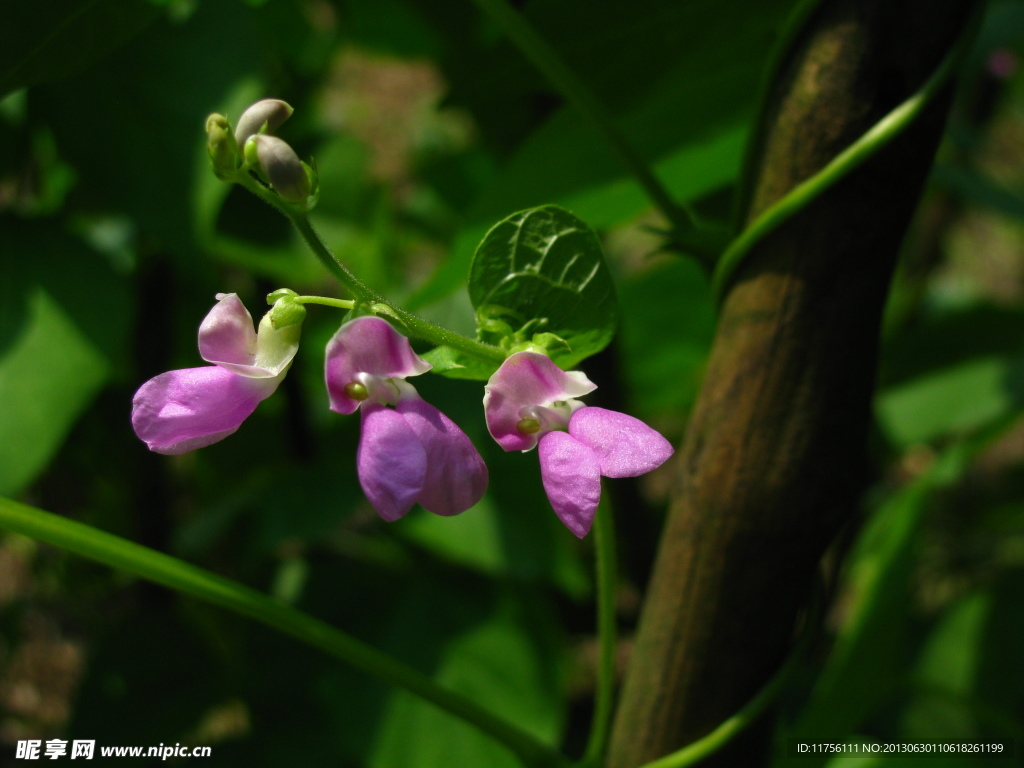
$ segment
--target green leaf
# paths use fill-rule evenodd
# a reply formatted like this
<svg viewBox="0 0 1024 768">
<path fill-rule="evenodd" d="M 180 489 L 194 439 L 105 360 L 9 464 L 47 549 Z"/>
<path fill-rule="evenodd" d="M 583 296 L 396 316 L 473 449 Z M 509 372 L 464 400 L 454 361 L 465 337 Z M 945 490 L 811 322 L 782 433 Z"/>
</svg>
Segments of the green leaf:
<svg viewBox="0 0 1024 768">
<path fill-rule="evenodd" d="M 38 474 L 62 443 L 71 426 L 105 381 L 108 371 L 105 359 L 85 337 L 46 291 L 38 288 L 29 298 L 27 305 L 28 318 L 21 334 L 0 360 L 0 400 L 5 415 L 0 420 L 0 494 L 10 495 L 18 492 Z"/>
<path fill-rule="evenodd" d="M 899 445 L 909 445 L 947 435 L 967 432 L 985 425 L 1019 408 L 1022 400 L 1020 383 L 1021 358 L 987 357 L 967 361 L 893 387 L 883 392 L 877 400 L 876 409 L 881 425 L 888 436 Z"/>
<path fill-rule="evenodd" d="M 554 334 L 566 342 L 570 349 L 553 353 L 553 359 L 567 369 L 604 348 L 612 338 L 618 321 L 618 307 L 612 280 L 596 234 L 585 223 L 569 212 L 556 206 L 544 206 L 519 212 L 498 223 L 487 234 L 476 251 L 470 271 L 469 295 L 484 331 L 496 321 L 514 332 L 513 342 L 529 342 L 535 334 Z"/>
<path fill-rule="evenodd" d="M 0 4 L 0 50 L 4 53 L 0 68 L 0 98 L 16 89 L 42 82 L 56 80 L 99 59 L 121 46 L 158 16 L 160 12 L 150 4 L 139 0 L 50 0 L 41 3 L 11 2 Z"/>
<path fill-rule="evenodd" d="M 673 258 L 650 270 L 620 282 L 620 299 L 625 320 L 618 342 L 622 357 L 621 368 L 632 400 L 630 413 L 642 419 L 664 420 L 669 415 L 682 419 L 692 406 L 700 386 L 715 329 L 715 310 L 706 275 L 693 260 Z"/>
<path fill-rule="evenodd" d="M 515 751 L 523 761 L 551 760 L 555 753 L 526 729 L 538 730 L 549 723 L 546 710 L 520 724 L 503 720 L 459 693 L 437 686 L 432 680 L 415 669 L 303 612 L 243 585 L 169 556 L 72 520 L 0 497 L 0 527 L 70 551 L 254 619 L 326 652 L 367 673 L 411 691 L 469 722 Z M 549 685 L 551 676 L 538 675 L 538 685 Z"/>
<path fill-rule="evenodd" d="M 748 1 L 732 4 L 727 15 L 714 0 L 674 3 L 646 0 L 639 5 L 604 2 L 588 5 L 588 14 L 580 15 L 578 5 L 567 0 L 541 0 L 527 4 L 526 16 L 606 106 L 631 144 L 649 162 L 670 193 L 678 200 L 691 201 L 729 185 L 738 175 L 754 103 L 770 48 L 795 2 L 791 0 Z M 418 306 L 429 305 L 459 287 L 484 226 L 503 212 L 549 201 L 567 207 L 598 228 L 624 223 L 652 206 L 648 198 L 597 132 L 571 105 L 564 105 L 514 147 L 514 152 L 466 215 L 465 224 L 450 255 L 431 280 L 418 290 L 412 301 Z M 523 114 L 537 94 L 522 94 L 523 84 L 540 78 L 507 44 L 470 61 L 454 60 L 445 70 L 453 83 L 452 101 L 467 101 L 487 133 L 494 134 Z"/>
<path fill-rule="evenodd" d="M 445 641 L 437 648 L 441 655 L 435 675 L 439 683 L 480 702 L 543 741 L 555 741 L 561 724 L 561 710 L 549 660 L 527 622 L 505 603 L 493 615 L 485 617 L 453 637 L 443 637 L 454 619 L 438 616 L 453 611 L 452 607 L 432 609 L 427 617 L 418 610 L 402 616 L 406 621 L 400 625 L 408 632 L 407 622 L 413 620 L 418 643 Z M 490 768 L 519 768 L 522 764 L 511 752 L 468 725 L 404 692 L 396 692 L 392 698 L 367 763 L 372 768 L 433 768 L 437 766 L 486 766 Z M 439 594 L 436 599 L 445 599 L 449 594 Z M 472 619 L 468 615 L 459 618 L 464 622 Z"/>
<path fill-rule="evenodd" d="M 496 370 L 496 366 L 479 360 L 449 347 L 443 346 L 433 349 L 421 356 L 433 365 L 432 372 L 454 378 L 484 381 Z"/>
<path fill-rule="evenodd" d="M 910 638 L 911 576 L 918 550 L 922 522 L 934 495 L 962 476 L 969 462 L 1007 427 L 1008 420 L 980 435 L 948 447 L 923 474 L 891 496 L 875 511 L 853 547 L 846 579 L 845 618 L 830 656 L 815 685 L 814 691 L 791 736 L 801 739 L 841 739 L 858 732 L 869 718 L 903 683 L 901 670 L 905 667 Z M 826 764 L 825 755 L 806 759 L 807 768 Z"/>
<path fill-rule="evenodd" d="M 3 229 L 4 255 L 0 263 L 0 494 L 16 494 L 35 479 L 63 443 L 68 432 L 112 373 L 114 360 L 123 359 L 130 304 L 125 283 L 99 255 L 62 230 L 51 219 L 29 224 L 12 219 L 0 220 Z"/>
<path fill-rule="evenodd" d="M 224 110 L 227 97 L 238 92 L 238 83 L 253 83 L 253 70 L 261 59 L 254 13 L 235 3 L 204 3 L 182 24 L 156 23 L 125 47 L 72 78 L 37 89 L 30 104 L 36 119 L 49 123 L 62 159 L 78 171 L 75 198 L 80 207 L 128 213 L 140 230 L 179 257 L 193 257 L 196 248 L 192 196 L 199 178 L 211 176 L 202 128 L 209 113 Z"/>
</svg>

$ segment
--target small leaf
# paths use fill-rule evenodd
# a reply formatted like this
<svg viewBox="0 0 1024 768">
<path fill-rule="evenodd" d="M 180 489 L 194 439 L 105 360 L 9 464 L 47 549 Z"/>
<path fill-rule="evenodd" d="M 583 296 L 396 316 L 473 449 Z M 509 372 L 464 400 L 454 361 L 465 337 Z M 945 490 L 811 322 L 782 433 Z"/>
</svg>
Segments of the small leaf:
<svg viewBox="0 0 1024 768">
<path fill-rule="evenodd" d="M 610 341 L 617 325 L 618 309 L 614 288 L 597 236 L 585 223 L 569 212 L 556 206 L 544 206 L 519 212 L 498 223 L 487 234 L 476 251 L 470 273 L 469 294 L 478 317 L 498 318 L 515 332 L 511 343 L 527 342 L 536 334 L 553 334 L 565 340 L 569 349 L 555 350 L 554 360 L 567 369 L 604 348 Z M 502 339 L 485 339 L 500 344 Z"/>
<path fill-rule="evenodd" d="M 446 346 L 440 346 L 422 355 L 423 358 L 432 364 L 432 373 L 442 374 L 450 378 L 486 381 L 497 368 L 496 364 L 486 363 Z"/>
</svg>

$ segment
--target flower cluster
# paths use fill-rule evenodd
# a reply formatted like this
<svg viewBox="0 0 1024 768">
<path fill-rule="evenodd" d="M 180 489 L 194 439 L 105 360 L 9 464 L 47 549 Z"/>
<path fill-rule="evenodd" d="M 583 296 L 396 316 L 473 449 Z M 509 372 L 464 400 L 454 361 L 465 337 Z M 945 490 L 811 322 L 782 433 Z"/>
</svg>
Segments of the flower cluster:
<svg viewBox="0 0 1024 768">
<path fill-rule="evenodd" d="M 317 180 L 314 170 L 301 161 L 290 145 L 272 133 L 294 113 L 292 107 L 279 99 L 264 99 L 252 105 L 242 113 L 234 130 L 225 116 L 213 113 L 207 120 L 206 127 L 208 139 L 207 148 L 215 173 L 224 180 L 239 181 L 250 171 L 254 172 L 282 199 L 290 204 L 300 204 L 308 207 L 315 203 Z"/>
<path fill-rule="evenodd" d="M 306 302 L 330 304 L 351 309 L 356 316 L 345 321 L 326 346 L 325 375 L 331 410 L 341 414 L 361 413 L 361 436 L 357 452 L 357 474 L 367 498 L 385 521 L 402 518 L 417 503 L 437 515 L 456 515 L 475 505 L 487 490 L 488 470 L 468 436 L 446 415 L 422 399 L 408 379 L 432 370 L 431 364 L 415 354 L 409 342 L 388 320 L 368 313 L 381 307 L 318 297 L 302 297 L 284 288 L 267 297 L 272 306 L 254 330 L 252 318 L 236 294 L 221 294 L 199 328 L 199 353 L 209 366 L 164 372 L 141 385 L 133 400 L 132 425 L 139 438 L 154 452 L 174 455 L 209 445 L 233 434 L 262 401 L 277 391 L 297 351 Z M 521 350 L 508 356 L 487 382 L 483 402 L 489 433 L 505 451 L 538 449 L 543 487 L 558 517 L 579 538 L 589 533 L 600 499 L 602 478 L 639 476 L 663 464 L 674 451 L 668 441 L 649 426 L 626 414 L 585 405 L 578 399 L 597 388 L 582 372 L 561 370 L 545 353 Z M 298 221 L 317 201 L 317 176 L 275 132 L 294 112 L 280 99 L 264 99 L 245 109 L 233 130 L 227 117 L 215 113 L 207 119 L 207 149 L 214 172 L 221 179 L 241 184 Z"/>
<path fill-rule="evenodd" d="M 382 518 L 391 522 L 402 517 L 417 503 L 438 515 L 458 515 L 478 502 L 487 488 L 487 468 L 469 438 L 451 419 L 422 399 L 408 379 L 431 370 L 431 364 L 415 354 L 408 340 L 382 317 L 362 315 L 343 323 L 326 347 L 325 375 L 331 410 L 344 415 L 361 411 L 361 436 L 357 454 L 358 477 L 365 494 Z M 641 421 L 622 413 L 585 405 L 578 399 L 597 388 L 582 372 L 565 372 L 542 353 L 526 351 L 510 355 L 485 386 L 484 407 L 489 433 L 505 451 L 538 449 L 543 486 L 558 517 L 577 537 L 588 534 L 601 496 L 601 477 L 617 478 L 641 475 L 661 465 L 674 451 L 666 439 Z M 137 434 L 155 453 L 178 454 L 214 443 L 235 432 L 258 404 L 277 389 L 296 353 L 304 309 L 290 292 L 281 291 L 256 332 L 250 315 L 235 294 L 222 294 L 199 328 L 199 351 L 210 366 L 166 372 L 142 384 L 133 401 L 132 423 Z"/>
</svg>

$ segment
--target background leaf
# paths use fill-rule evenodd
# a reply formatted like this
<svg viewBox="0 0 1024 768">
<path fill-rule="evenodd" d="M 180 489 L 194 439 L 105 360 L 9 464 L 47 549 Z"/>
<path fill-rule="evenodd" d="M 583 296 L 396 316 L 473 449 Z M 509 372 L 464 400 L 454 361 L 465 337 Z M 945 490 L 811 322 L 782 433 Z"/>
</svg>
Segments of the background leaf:
<svg viewBox="0 0 1024 768">
<path fill-rule="evenodd" d="M 23 2 L 5 2 L 0 8 L 0 99 L 13 90 L 37 83 L 59 79 L 94 62 L 119 47 L 158 17 L 159 11 L 150 3 L 143 0 L 50 0 L 41 3 Z"/>
</svg>

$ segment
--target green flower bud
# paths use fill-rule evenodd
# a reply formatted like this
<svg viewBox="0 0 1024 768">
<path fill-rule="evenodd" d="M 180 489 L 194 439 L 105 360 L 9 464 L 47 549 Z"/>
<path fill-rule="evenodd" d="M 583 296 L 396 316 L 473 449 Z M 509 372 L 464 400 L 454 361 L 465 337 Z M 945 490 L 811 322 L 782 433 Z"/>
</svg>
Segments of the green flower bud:
<svg viewBox="0 0 1024 768">
<path fill-rule="evenodd" d="M 274 305 L 276 302 L 285 297 L 297 297 L 298 293 L 291 289 L 287 288 L 280 288 L 267 295 L 267 305 Z"/>
<path fill-rule="evenodd" d="M 206 130 L 208 137 L 207 148 L 215 174 L 222 179 L 235 172 L 238 166 L 238 146 L 231 132 L 230 124 L 225 116 L 216 113 L 209 116 L 206 123 Z"/>
<path fill-rule="evenodd" d="M 260 168 L 270 184 L 284 200 L 295 203 L 305 203 L 311 192 L 311 182 L 305 166 L 287 143 L 276 137 L 257 133 L 245 143 L 245 157 L 247 164 Z"/>
<path fill-rule="evenodd" d="M 290 117 L 293 112 L 293 108 L 285 102 L 277 99 L 264 99 L 250 106 L 244 111 L 239 119 L 234 135 L 237 145 L 244 145 L 248 138 L 256 134 L 273 132 Z"/>
<path fill-rule="evenodd" d="M 296 301 L 292 297 L 286 296 L 276 301 L 269 313 L 272 326 L 276 329 L 280 329 L 292 325 L 302 324 L 306 316 L 306 309 L 304 305 Z"/>
</svg>

